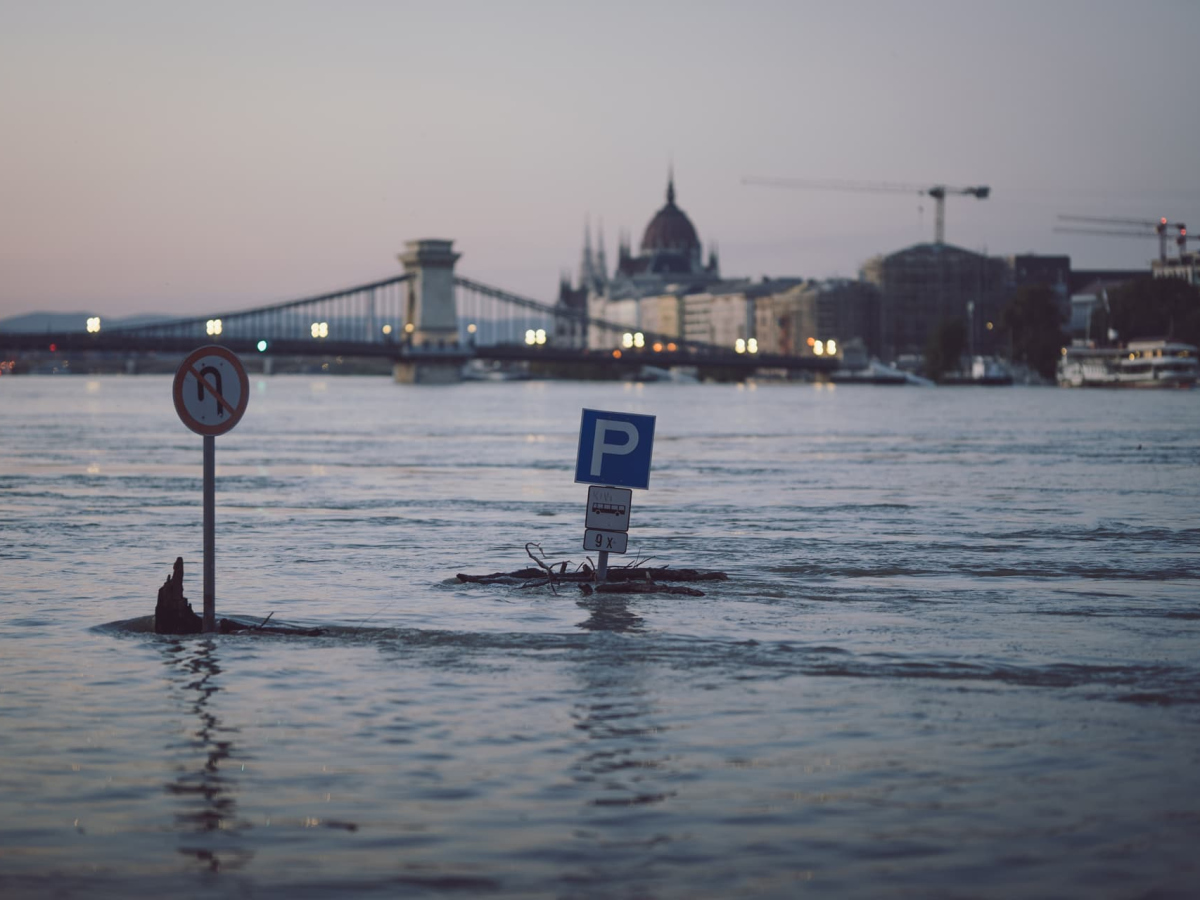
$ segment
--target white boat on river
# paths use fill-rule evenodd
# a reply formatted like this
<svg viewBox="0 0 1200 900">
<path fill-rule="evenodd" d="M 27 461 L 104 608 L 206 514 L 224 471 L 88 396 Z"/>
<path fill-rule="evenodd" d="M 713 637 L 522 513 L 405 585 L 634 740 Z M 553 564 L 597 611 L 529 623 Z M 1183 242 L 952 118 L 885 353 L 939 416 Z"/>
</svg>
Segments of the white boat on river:
<svg viewBox="0 0 1200 900">
<path fill-rule="evenodd" d="M 1060 386 L 1077 387 L 1103 386 L 1154 387 L 1190 387 L 1196 384 L 1199 368 L 1197 347 L 1186 343 L 1156 340 L 1152 341 L 1131 341 L 1125 348 L 1101 348 L 1069 347 L 1064 349 L 1057 368 L 1057 379 Z"/>
</svg>

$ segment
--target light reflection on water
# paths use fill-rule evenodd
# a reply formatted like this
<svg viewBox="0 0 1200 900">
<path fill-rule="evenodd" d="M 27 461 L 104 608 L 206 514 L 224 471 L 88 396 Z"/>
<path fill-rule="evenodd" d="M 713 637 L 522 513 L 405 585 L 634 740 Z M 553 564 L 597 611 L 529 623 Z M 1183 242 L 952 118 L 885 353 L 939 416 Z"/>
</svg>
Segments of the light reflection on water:
<svg viewBox="0 0 1200 900">
<path fill-rule="evenodd" d="M 147 613 L 175 555 L 188 561 L 187 595 L 199 596 L 199 441 L 175 420 L 167 378 L 3 379 L 0 537 L 0 892 L 6 896 L 167 894 L 239 895 L 792 896 L 807 888 L 841 896 L 1098 896 L 1116 885 L 1186 897 L 1200 822 L 1200 644 L 1199 393 L 838 389 L 775 386 L 475 385 L 421 391 L 370 378 L 263 378 L 241 425 L 218 442 L 218 612 L 324 627 L 328 636 L 167 638 L 99 626 Z M 661 564 L 727 569 L 730 582 L 702 585 L 708 596 L 584 597 L 577 592 L 461 586 L 452 576 L 526 566 L 525 541 L 542 542 L 551 558 L 581 560 L 583 489 L 569 481 L 582 406 L 659 415 L 651 490 L 634 497 L 631 548 Z"/>
<path fill-rule="evenodd" d="M 179 764 L 178 775 L 166 784 L 166 791 L 180 800 L 182 811 L 175 816 L 183 831 L 196 833 L 178 848 L 181 854 L 195 859 L 211 872 L 238 870 L 253 858 L 253 852 L 230 844 L 230 836 L 236 836 L 250 827 L 250 823 L 239 818 L 236 801 L 236 780 L 227 774 L 228 762 L 235 754 L 233 737 L 239 729 L 223 725 L 212 699 L 221 689 L 219 682 L 218 648 L 214 637 L 205 637 L 187 642 L 171 642 L 162 644 L 163 659 L 187 709 L 196 719 L 196 728 L 183 745 L 202 759 L 198 768 Z M 178 749 L 173 745 L 167 745 L 168 752 Z"/>
</svg>

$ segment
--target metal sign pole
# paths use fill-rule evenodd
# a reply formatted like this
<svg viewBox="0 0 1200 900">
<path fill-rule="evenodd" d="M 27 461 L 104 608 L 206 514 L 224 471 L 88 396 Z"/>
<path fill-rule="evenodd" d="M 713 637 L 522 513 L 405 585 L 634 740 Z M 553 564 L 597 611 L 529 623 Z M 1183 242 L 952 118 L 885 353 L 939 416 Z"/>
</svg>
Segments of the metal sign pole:
<svg viewBox="0 0 1200 900">
<path fill-rule="evenodd" d="M 203 439 L 203 546 L 204 557 L 203 568 L 203 632 L 208 633 L 216 632 L 215 613 L 215 457 L 215 436 L 205 435 Z"/>
<path fill-rule="evenodd" d="M 608 561 L 609 553 L 605 550 L 601 550 L 598 554 L 597 570 L 596 577 L 598 582 L 602 582 L 606 581 L 608 568 Z"/>
<path fill-rule="evenodd" d="M 226 433 L 239 422 L 246 408 L 249 396 L 249 383 L 244 367 L 238 357 L 225 347 L 212 345 L 197 349 L 188 355 L 179 366 L 172 387 L 172 394 L 176 410 L 185 426 L 203 436 L 203 605 L 202 628 L 204 634 L 217 631 L 215 608 L 215 436 Z"/>
</svg>

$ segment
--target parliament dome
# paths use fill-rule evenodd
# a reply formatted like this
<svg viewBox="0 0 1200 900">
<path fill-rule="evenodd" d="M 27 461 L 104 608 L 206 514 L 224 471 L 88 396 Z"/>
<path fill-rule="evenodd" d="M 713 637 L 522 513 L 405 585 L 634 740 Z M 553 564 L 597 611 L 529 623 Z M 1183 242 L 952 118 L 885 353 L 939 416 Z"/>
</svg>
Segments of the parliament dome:
<svg viewBox="0 0 1200 900">
<path fill-rule="evenodd" d="M 675 194 L 672 176 L 668 182 L 666 198 L 668 202 L 655 215 L 646 227 L 641 244 L 642 252 L 668 251 L 681 252 L 686 255 L 699 254 L 701 247 L 696 230 L 688 217 L 675 203 Z"/>
</svg>

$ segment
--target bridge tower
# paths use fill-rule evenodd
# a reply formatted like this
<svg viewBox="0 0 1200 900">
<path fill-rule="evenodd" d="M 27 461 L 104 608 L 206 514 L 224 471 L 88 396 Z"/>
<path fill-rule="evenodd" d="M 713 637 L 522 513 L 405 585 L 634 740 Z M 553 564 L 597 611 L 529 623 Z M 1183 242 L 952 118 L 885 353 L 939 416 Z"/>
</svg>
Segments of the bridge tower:
<svg viewBox="0 0 1200 900">
<path fill-rule="evenodd" d="M 398 361 L 394 367 L 394 379 L 399 382 L 429 384 L 454 383 L 460 380 L 463 355 L 457 345 L 459 331 L 454 285 L 454 265 L 461 255 L 452 249 L 453 240 L 437 239 L 419 239 L 406 242 L 405 250 L 397 256 L 410 278 L 406 327 L 406 337 L 412 348 L 429 351 L 427 359 Z"/>
</svg>

